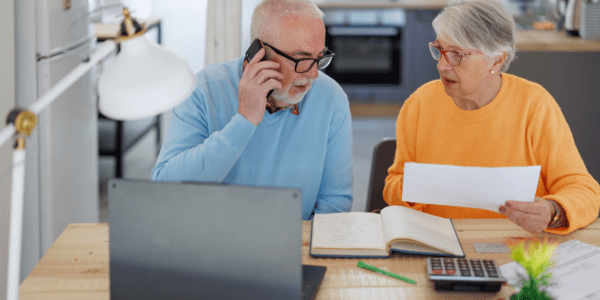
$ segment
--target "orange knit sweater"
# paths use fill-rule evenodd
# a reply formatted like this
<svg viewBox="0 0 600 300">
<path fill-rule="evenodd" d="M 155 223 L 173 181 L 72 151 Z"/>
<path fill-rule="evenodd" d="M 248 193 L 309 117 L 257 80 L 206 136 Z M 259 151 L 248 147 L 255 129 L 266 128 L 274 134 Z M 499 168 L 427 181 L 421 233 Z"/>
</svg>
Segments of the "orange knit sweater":
<svg viewBox="0 0 600 300">
<path fill-rule="evenodd" d="M 460 110 L 446 93 L 440 80 L 434 80 L 417 89 L 404 103 L 398 116 L 396 132 L 397 144 L 394 163 L 389 169 L 384 190 L 384 198 L 388 204 L 406 206 L 435 215 L 448 218 L 504 218 L 503 214 L 481 209 L 402 202 L 403 167 L 405 162 L 412 162 L 467 166 L 490 167 L 541 165 L 541 172 L 537 187 L 536 196 L 557 201 L 564 208 L 569 224 L 569 228 L 547 229 L 551 233 L 566 234 L 585 226 L 594 221 L 598 216 L 600 205 L 600 187 L 587 170 L 577 149 L 569 127 L 558 105 L 551 95 L 542 86 L 503 72 L 501 90 L 494 100 L 483 107 L 475 110 Z"/>
</svg>

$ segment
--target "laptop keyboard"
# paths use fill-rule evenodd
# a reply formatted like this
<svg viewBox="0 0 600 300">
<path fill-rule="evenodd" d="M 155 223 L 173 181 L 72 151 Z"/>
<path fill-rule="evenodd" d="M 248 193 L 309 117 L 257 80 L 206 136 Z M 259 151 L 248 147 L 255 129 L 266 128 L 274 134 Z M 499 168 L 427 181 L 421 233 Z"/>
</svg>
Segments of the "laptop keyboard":
<svg viewBox="0 0 600 300">
<path fill-rule="evenodd" d="M 302 287 L 302 294 L 301 299 L 306 300 L 313 300 L 316 296 L 319 287 L 323 279 L 326 269 L 327 268 L 323 266 L 304 265 L 302 270 L 303 274 Z"/>
</svg>

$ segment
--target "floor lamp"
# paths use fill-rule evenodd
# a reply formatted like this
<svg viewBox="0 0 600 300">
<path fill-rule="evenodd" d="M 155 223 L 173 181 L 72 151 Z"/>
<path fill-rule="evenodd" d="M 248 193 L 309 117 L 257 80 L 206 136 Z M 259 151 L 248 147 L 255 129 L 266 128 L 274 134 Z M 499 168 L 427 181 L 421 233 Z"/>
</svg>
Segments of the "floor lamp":
<svg viewBox="0 0 600 300">
<path fill-rule="evenodd" d="M 124 8 L 120 34 L 117 40 L 120 44 L 120 50 L 115 59 L 101 75 L 98 88 L 99 96 L 99 110 L 107 117 L 119 120 L 132 120 L 150 117 L 170 110 L 188 97 L 196 86 L 196 79 L 185 59 L 175 52 L 148 41 L 143 35 L 147 30 L 131 17 L 128 9 Z M 19 295 L 19 286 L 22 240 L 25 164 L 25 140 L 36 126 L 38 114 L 100 61 L 115 52 L 117 45 L 116 41 L 109 40 L 102 43 L 85 62 L 81 63 L 27 109 L 15 109 L 10 112 L 7 121 L 8 125 L 0 134 L 0 145 L 14 138 L 13 168 L 10 221 L 7 293 L 7 300 L 17 300 Z"/>
</svg>

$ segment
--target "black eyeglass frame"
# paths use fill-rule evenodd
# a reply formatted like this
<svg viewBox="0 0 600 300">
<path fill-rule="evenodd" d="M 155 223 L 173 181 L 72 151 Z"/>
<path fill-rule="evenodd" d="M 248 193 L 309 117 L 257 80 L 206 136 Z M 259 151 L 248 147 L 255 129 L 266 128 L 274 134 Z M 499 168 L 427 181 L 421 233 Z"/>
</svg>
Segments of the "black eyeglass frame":
<svg viewBox="0 0 600 300">
<path fill-rule="evenodd" d="M 294 62 L 295 64 L 295 69 L 294 69 L 296 73 L 305 73 L 311 70 L 314 65 L 317 64 L 317 69 L 321 70 L 327 67 L 331 62 L 331 61 L 335 55 L 331 50 L 327 49 L 325 55 L 317 58 L 308 58 L 296 59 L 286 54 L 280 50 L 265 42 L 263 42 L 263 45 L 270 47 L 274 52 Z M 299 63 L 303 61 L 312 61 L 311 65 L 304 71 L 300 72 L 298 70 Z M 324 58 L 329 58 L 325 65 L 319 67 L 319 62 Z"/>
</svg>

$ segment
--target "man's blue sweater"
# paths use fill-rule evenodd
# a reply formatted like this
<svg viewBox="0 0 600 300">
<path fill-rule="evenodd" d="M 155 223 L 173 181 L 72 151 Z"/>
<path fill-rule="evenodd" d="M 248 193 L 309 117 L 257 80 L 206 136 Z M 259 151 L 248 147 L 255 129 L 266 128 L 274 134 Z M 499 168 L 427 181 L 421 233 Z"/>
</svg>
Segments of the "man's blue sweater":
<svg viewBox="0 0 600 300">
<path fill-rule="evenodd" d="M 164 181 L 187 181 L 210 182 L 271 187 L 284 187 L 299 188 L 303 195 L 303 220 L 312 219 L 313 213 L 328 213 L 350 211 L 352 204 L 352 162 L 351 155 L 352 141 L 351 118 L 347 96 L 336 82 L 321 72 L 300 104 L 299 115 L 292 114 L 289 108 L 272 114 L 266 113 L 257 127 L 238 113 L 238 85 L 241 79 L 243 58 L 232 61 L 211 65 L 199 72 L 197 88 L 189 98 L 173 110 L 171 122 L 156 164 L 152 172 L 152 179 Z"/>
</svg>

